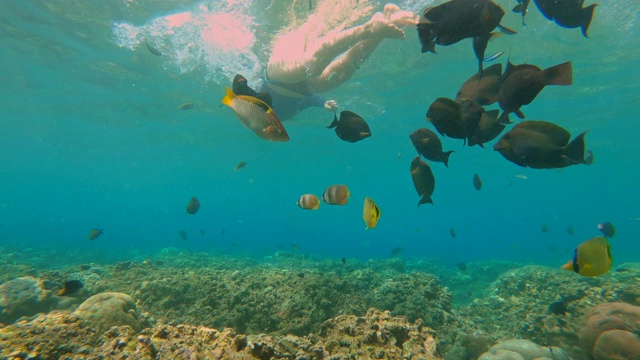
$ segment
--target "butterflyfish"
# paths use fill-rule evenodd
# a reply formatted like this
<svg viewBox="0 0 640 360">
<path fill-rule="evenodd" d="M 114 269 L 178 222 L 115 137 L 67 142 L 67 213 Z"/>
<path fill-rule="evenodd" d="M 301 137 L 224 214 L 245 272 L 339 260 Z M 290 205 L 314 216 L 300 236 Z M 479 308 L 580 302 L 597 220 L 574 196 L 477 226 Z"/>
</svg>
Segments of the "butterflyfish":
<svg viewBox="0 0 640 360">
<path fill-rule="evenodd" d="M 343 185 L 333 185 L 326 188 L 325 192 L 323 194 L 322 198 L 324 202 L 330 205 L 346 205 L 350 196 L 350 192 L 347 186 Z"/>
<path fill-rule="evenodd" d="M 612 257 L 610 244 L 605 237 L 598 236 L 581 243 L 574 251 L 574 258 L 561 267 L 584 276 L 590 277 L 602 275 L 609 271 L 612 265 Z"/>
<path fill-rule="evenodd" d="M 300 208 L 307 210 L 317 210 L 320 205 L 320 201 L 318 197 L 316 195 L 312 194 L 304 194 L 298 199 L 297 204 Z"/>
<path fill-rule="evenodd" d="M 381 214 L 379 207 L 375 203 L 371 198 L 365 197 L 363 209 L 363 217 L 366 227 L 366 229 L 370 229 L 375 228 L 377 224 Z"/>
</svg>

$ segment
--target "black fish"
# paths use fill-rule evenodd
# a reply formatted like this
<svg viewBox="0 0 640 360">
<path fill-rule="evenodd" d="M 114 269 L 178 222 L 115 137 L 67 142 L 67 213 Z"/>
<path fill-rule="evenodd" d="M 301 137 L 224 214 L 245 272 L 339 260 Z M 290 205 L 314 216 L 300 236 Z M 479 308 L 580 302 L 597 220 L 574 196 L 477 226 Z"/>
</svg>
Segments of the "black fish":
<svg viewBox="0 0 640 360">
<path fill-rule="evenodd" d="M 189 214 L 196 214 L 198 211 L 200 207 L 200 203 L 198 199 L 194 196 L 190 199 L 190 200 L 186 207 L 186 212 Z"/>
<path fill-rule="evenodd" d="M 482 181 L 478 175 L 476 174 L 474 174 L 473 180 L 473 184 L 476 190 L 480 191 L 482 187 Z"/>
<path fill-rule="evenodd" d="M 265 91 L 258 93 L 248 86 L 248 82 L 246 78 L 239 74 L 236 74 L 233 80 L 232 86 L 232 90 L 234 94 L 238 95 L 242 95 L 254 97 L 266 103 L 271 107 L 273 107 L 272 98 L 269 91 Z"/>
<path fill-rule="evenodd" d="M 463 262 L 459 262 L 461 263 L 457 263 L 456 266 L 458 269 L 462 271 L 466 271 L 468 269 L 467 265 Z"/>
<path fill-rule="evenodd" d="M 352 143 L 359 141 L 371 136 L 371 132 L 368 125 L 364 119 L 358 115 L 350 111 L 342 111 L 340 115 L 340 121 L 335 113 L 334 120 L 327 128 L 335 128 L 336 135 L 343 140 Z"/>
<path fill-rule="evenodd" d="M 586 132 L 581 133 L 573 140 L 569 142 L 571 135 L 568 131 L 555 124 L 544 121 L 523 121 L 515 126 L 500 139 L 494 146 L 494 150 L 498 151 L 508 160 L 520 166 L 541 169 L 560 168 L 578 164 L 585 163 L 584 156 L 584 150 L 585 146 L 584 139 Z"/>
<path fill-rule="evenodd" d="M 346 258 L 342 258 L 341 260 L 342 264 L 346 266 L 347 264 L 347 260 Z"/>
<path fill-rule="evenodd" d="M 616 231 L 614 225 L 610 222 L 604 222 L 597 225 L 598 229 L 602 232 L 605 237 L 610 238 L 614 236 Z"/>
<path fill-rule="evenodd" d="M 146 48 L 147 48 L 149 52 L 156 56 L 161 56 L 163 55 L 159 50 L 154 47 L 150 45 L 145 41 Z"/>
<path fill-rule="evenodd" d="M 548 19 L 565 28 L 576 28 L 580 26 L 583 36 L 588 38 L 587 32 L 591 22 L 595 8 L 598 4 L 592 4 L 583 9 L 584 0 L 534 0 L 541 13 Z"/>
<path fill-rule="evenodd" d="M 526 14 L 528 10 L 527 9 L 530 2 L 530 0 L 517 0 L 518 4 L 513 8 L 513 12 L 522 14 L 522 24 L 526 26 L 524 19 Z"/>
<path fill-rule="evenodd" d="M 551 303 L 548 308 L 548 313 L 558 315 L 566 315 L 567 308 L 567 304 L 562 300 Z"/>
<path fill-rule="evenodd" d="M 435 44 L 446 46 L 456 43 L 465 38 L 474 38 L 474 51 L 479 61 L 480 72 L 482 72 L 482 62 L 488 40 L 492 36 L 491 31 L 498 27 L 504 32 L 510 34 L 516 33 L 512 30 L 499 25 L 500 21 L 504 15 L 504 11 L 500 6 L 489 0 L 452 0 L 440 5 L 426 9 L 417 27 L 422 52 L 435 52 Z"/>
<path fill-rule="evenodd" d="M 574 235 L 575 231 L 576 230 L 572 227 L 574 226 L 569 225 L 567 228 L 567 234 L 572 235 Z"/>
<path fill-rule="evenodd" d="M 186 241 L 188 239 L 188 235 L 186 231 L 184 230 L 180 230 L 179 233 L 179 235 L 181 239 Z"/>
<path fill-rule="evenodd" d="M 58 296 L 64 296 L 73 294 L 79 291 L 84 286 L 82 282 L 78 280 L 71 280 L 64 283 L 63 287 L 58 294 Z"/>
<path fill-rule="evenodd" d="M 467 80 L 461 87 L 456 96 L 455 102 L 460 102 L 464 99 L 469 99 L 480 105 L 490 105 L 498 100 L 498 94 L 501 84 L 500 79 L 502 72 L 502 64 L 495 64 L 483 70 L 482 74 L 478 72 Z"/>
<path fill-rule="evenodd" d="M 421 128 L 416 130 L 410 134 L 410 139 L 416 150 L 419 154 L 430 160 L 444 163 L 444 165 L 448 167 L 449 156 L 454 151 L 448 151 L 444 152 L 442 149 L 442 143 L 436 134 L 430 130 L 425 128 Z"/>
<path fill-rule="evenodd" d="M 452 227 L 450 227 L 449 232 L 450 232 L 450 236 L 453 238 L 456 238 L 457 235 L 455 231 Z"/>
<path fill-rule="evenodd" d="M 415 189 L 420 197 L 418 205 L 429 203 L 433 205 L 433 202 L 431 198 L 435 188 L 435 179 L 431 169 L 427 163 L 418 155 L 411 162 L 410 170 Z"/>
<path fill-rule="evenodd" d="M 483 144 L 496 138 L 505 129 L 505 125 L 499 122 L 498 116 L 500 112 L 497 110 L 490 110 L 492 111 L 487 111 L 482 114 L 476 128 L 471 130 L 471 131 L 468 135 L 468 145 L 471 146 L 478 145 L 484 148 Z"/>
<path fill-rule="evenodd" d="M 439 133 L 452 138 L 465 139 L 467 135 L 461 121 L 462 111 L 459 103 L 447 98 L 442 97 L 435 100 L 430 106 L 426 114 L 427 120 L 431 122 Z"/>
<path fill-rule="evenodd" d="M 404 251 L 404 248 L 400 247 L 396 247 L 392 249 L 391 250 L 390 252 L 391 256 L 399 255 L 398 254 Z"/>
<path fill-rule="evenodd" d="M 500 123 L 511 123 L 508 117 L 508 113 L 515 112 L 518 117 L 523 119 L 524 115 L 520 110 L 521 106 L 530 104 L 546 85 L 572 85 L 572 62 L 566 62 L 543 70 L 534 65 L 525 64 L 515 66 L 509 61 L 501 78 L 502 83 L 498 95 L 498 101 L 500 106 L 504 112 L 500 117 Z"/>
</svg>

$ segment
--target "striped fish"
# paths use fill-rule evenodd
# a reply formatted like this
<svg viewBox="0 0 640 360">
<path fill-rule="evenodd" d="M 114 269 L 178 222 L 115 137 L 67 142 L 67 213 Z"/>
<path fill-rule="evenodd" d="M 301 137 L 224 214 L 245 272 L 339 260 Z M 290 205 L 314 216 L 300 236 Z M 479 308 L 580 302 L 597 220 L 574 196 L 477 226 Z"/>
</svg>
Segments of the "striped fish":
<svg viewBox="0 0 640 360">
<path fill-rule="evenodd" d="M 236 95 L 231 89 L 227 88 L 226 95 L 222 100 L 223 104 L 228 106 L 233 110 L 237 117 L 244 126 L 252 131 L 261 138 L 272 141 L 286 142 L 289 141 L 289 137 L 284 127 L 272 108 L 265 102 L 255 97 L 244 95 Z"/>
</svg>

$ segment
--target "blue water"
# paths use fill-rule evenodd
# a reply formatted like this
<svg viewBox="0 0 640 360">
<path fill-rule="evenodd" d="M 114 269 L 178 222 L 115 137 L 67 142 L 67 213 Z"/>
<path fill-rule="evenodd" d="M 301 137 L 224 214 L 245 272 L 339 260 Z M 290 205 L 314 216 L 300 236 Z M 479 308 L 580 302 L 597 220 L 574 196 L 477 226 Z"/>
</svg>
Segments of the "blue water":
<svg viewBox="0 0 640 360">
<path fill-rule="evenodd" d="M 406 249 L 399 256 L 425 258 L 446 263 L 500 259 L 558 267 L 567 261 L 575 245 L 598 234 L 597 223 L 611 220 L 619 230 L 612 242 L 615 263 L 639 260 L 640 202 L 640 150 L 637 110 L 640 105 L 640 18 L 634 0 L 604 1 L 597 7 L 588 40 L 576 29 L 565 29 L 545 20 L 532 4 L 524 28 L 519 15 L 509 12 L 516 2 L 498 1 L 507 11 L 503 23 L 518 31 L 518 35 L 501 37 L 491 42 L 488 53 L 506 50 L 514 63 L 530 63 L 545 67 L 572 60 L 575 85 L 547 87 L 524 111 L 528 120 L 550 120 L 577 134 L 588 129 L 587 146 L 595 155 L 595 163 L 556 170 L 523 169 L 505 160 L 487 144 L 486 149 L 465 147 L 460 140 L 443 138 L 444 148 L 454 150 L 447 169 L 440 163 L 431 163 L 437 181 L 432 205 L 419 206 L 408 168 L 415 152 L 408 136 L 415 128 L 431 127 L 424 118 L 429 105 L 438 97 L 454 97 L 459 87 L 477 68 L 469 40 L 439 49 L 439 54 L 422 54 L 415 30 L 408 27 L 406 42 L 386 40 L 348 83 L 324 96 L 363 116 L 372 128 L 372 137 L 351 145 L 341 141 L 326 127 L 334 116 L 322 109 L 309 109 L 285 123 L 291 142 L 268 143 L 241 126 L 229 108 L 218 106 L 236 71 L 256 81 L 273 33 L 286 25 L 282 12 L 290 8 L 292 1 L 256 1 L 248 3 L 161 1 L 5 1 L 0 6 L 1 60 L 0 183 L 0 249 L 20 253 L 26 263 L 34 253 L 56 253 L 46 265 L 62 262 L 109 262 L 157 254 L 162 248 L 262 257 L 297 246 L 299 253 L 321 258 L 387 258 L 394 246 Z M 188 57 L 169 46 L 183 46 L 195 32 L 179 37 L 160 33 L 152 40 L 167 55 L 156 58 L 139 41 L 126 43 L 117 29 L 123 24 L 143 32 L 160 17 L 185 11 L 203 13 L 202 4 L 211 12 L 236 14 L 240 8 L 253 23 L 248 27 L 258 39 L 249 55 L 218 53 Z M 303 193 L 321 195 L 326 187 L 338 183 L 348 185 L 352 193 L 348 206 L 321 205 L 318 211 L 303 211 L 294 204 Z M 364 196 L 371 196 L 383 212 L 377 227 L 367 231 L 361 218 Z M 194 194 L 201 200 L 200 212 L 193 216 L 185 213 L 185 205 Z M 405 1 L 398 5 L 417 11 L 428 5 L 426 1 Z M 95 241 L 86 240 L 90 228 L 103 228 L 105 233 Z M 483 189 L 478 193 L 471 183 L 475 172 L 483 179 Z M 193 110 L 179 112 L 176 108 L 187 101 L 195 104 Z M 249 164 L 239 172 L 232 169 L 240 160 Z M 296 14 L 303 17 L 306 5 L 297 5 Z M 186 242 L 178 237 L 180 229 L 189 233 Z M 571 237 L 565 230 L 570 224 L 576 231 Z M 451 239 L 448 228 L 453 227 L 458 237 Z M 383 3 L 369 2 L 381 11 Z M 551 231 L 538 231 L 544 223 Z M 495 61 L 506 63 L 507 54 Z"/>
</svg>

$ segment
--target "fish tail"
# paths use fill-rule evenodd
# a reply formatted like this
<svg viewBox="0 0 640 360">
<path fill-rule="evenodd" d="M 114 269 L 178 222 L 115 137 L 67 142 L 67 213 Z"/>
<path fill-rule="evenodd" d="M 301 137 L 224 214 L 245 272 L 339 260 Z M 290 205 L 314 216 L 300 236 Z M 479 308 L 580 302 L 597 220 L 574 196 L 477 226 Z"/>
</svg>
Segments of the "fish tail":
<svg viewBox="0 0 640 360">
<path fill-rule="evenodd" d="M 542 74 L 545 80 L 545 85 L 572 85 L 572 63 L 569 61 L 543 70 Z"/>
<path fill-rule="evenodd" d="M 583 16 L 584 22 L 581 27 L 582 32 L 583 36 L 588 38 L 589 37 L 587 33 L 589 27 L 592 19 L 595 8 L 598 4 L 593 4 L 583 9 Z"/>
<path fill-rule="evenodd" d="M 448 163 L 450 155 L 455 151 L 448 151 L 443 153 L 445 154 L 444 159 L 444 161 L 443 162 L 446 167 L 448 167 Z"/>
<path fill-rule="evenodd" d="M 338 124 L 338 119 L 336 114 L 334 114 L 334 120 L 332 122 L 327 128 L 333 128 L 337 126 Z"/>
<path fill-rule="evenodd" d="M 422 46 L 421 51 L 423 53 L 427 52 L 431 52 L 436 53 L 435 48 L 435 30 L 436 24 L 429 22 L 422 22 L 417 25 L 417 29 L 420 42 Z"/>
<path fill-rule="evenodd" d="M 231 104 L 233 100 L 236 96 L 231 89 L 227 87 L 226 90 L 226 96 L 222 98 L 222 104 L 229 106 L 231 106 Z"/>
<path fill-rule="evenodd" d="M 579 135 L 566 146 L 564 151 L 564 155 L 568 157 L 568 158 L 576 163 L 582 163 L 586 164 L 587 163 L 584 158 L 585 147 L 585 143 L 584 138 L 586 134 L 586 131 Z"/>
<path fill-rule="evenodd" d="M 433 205 L 433 202 L 430 196 L 426 194 L 421 197 L 419 202 L 418 205 L 419 206 L 423 204 L 427 204 L 428 203 Z"/>
<path fill-rule="evenodd" d="M 509 113 L 506 111 L 504 111 L 498 118 L 498 123 L 503 124 L 511 124 L 512 122 L 509 118 Z"/>
</svg>

